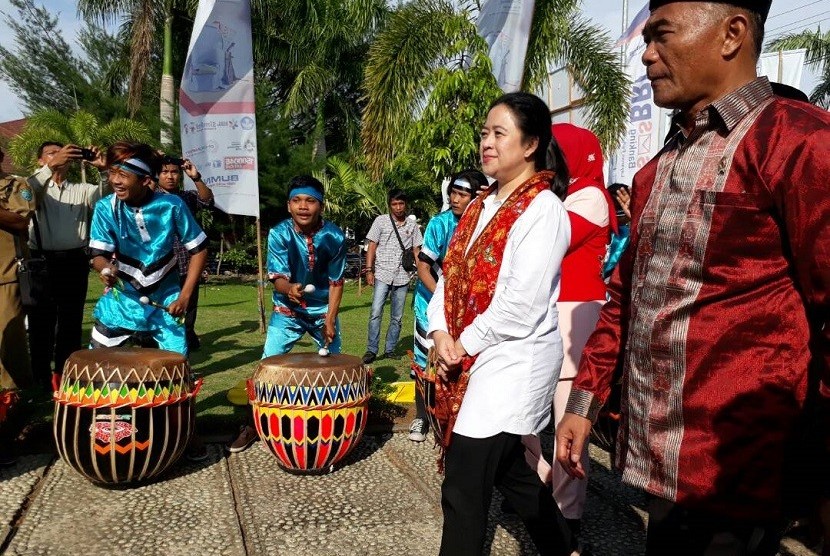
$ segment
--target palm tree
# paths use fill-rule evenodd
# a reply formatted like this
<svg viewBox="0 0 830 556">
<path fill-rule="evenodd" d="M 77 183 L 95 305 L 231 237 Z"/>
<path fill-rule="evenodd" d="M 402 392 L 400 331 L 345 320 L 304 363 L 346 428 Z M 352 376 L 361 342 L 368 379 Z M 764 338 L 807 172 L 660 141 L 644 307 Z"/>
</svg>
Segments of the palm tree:
<svg viewBox="0 0 830 556">
<path fill-rule="evenodd" d="M 436 202 L 433 178 L 420 161 L 410 156 L 398 156 L 393 163 L 386 167 L 380 179 L 372 179 L 367 171 L 364 159 L 350 161 L 338 156 L 328 158 L 325 171 L 313 172 L 324 185 L 326 193 L 326 217 L 335 221 L 342 227 L 352 228 L 358 236 L 363 237 L 374 218 L 387 211 L 387 192 L 394 188 L 402 188 L 408 195 L 408 207 L 420 218 L 425 219 L 436 212 L 439 207 Z"/>
<path fill-rule="evenodd" d="M 822 32 L 820 27 L 815 30 L 805 30 L 798 33 L 788 34 L 772 41 L 767 46 L 768 51 L 800 49 L 806 49 L 806 65 L 817 68 L 821 73 L 820 81 L 810 95 L 810 101 L 821 106 L 826 109 L 830 109 L 830 32 Z"/>
<path fill-rule="evenodd" d="M 468 111 L 459 115 L 478 122 L 470 133 L 474 135 L 487 107 L 486 100 L 498 94 L 494 78 L 480 71 L 488 66 L 486 42 L 477 35 L 475 18 L 479 10 L 479 2 L 462 2 L 460 7 L 448 0 L 417 0 L 397 10 L 370 48 L 365 84 L 367 98 L 361 135 L 369 169 L 374 177 L 379 176 L 385 164 L 406 150 L 412 139 L 413 123 L 429 104 L 442 82 L 460 92 L 466 89 L 456 85 L 472 67 L 490 84 L 478 84 L 483 90 L 465 107 L 474 111 L 472 119 Z M 583 19 L 578 10 L 580 0 L 536 0 L 522 82 L 523 90 L 537 91 L 547 76 L 548 68 L 556 64 L 564 64 L 578 85 L 586 92 L 585 103 L 589 125 L 600 138 L 606 150 L 616 146 L 624 127 L 627 110 L 628 82 L 619 65 L 606 34 Z M 458 107 L 445 96 L 437 105 L 443 105 L 444 117 L 450 119 Z M 471 147 L 465 144 L 457 154 L 451 144 L 432 146 L 449 149 L 450 158 L 466 156 Z"/>
<path fill-rule="evenodd" d="M 22 132 L 10 141 L 8 152 L 17 167 L 35 169 L 37 164 L 36 155 L 38 148 L 43 142 L 51 141 L 82 146 L 94 145 L 104 147 L 120 140 L 150 142 L 150 133 L 143 124 L 126 118 L 118 118 L 102 124 L 97 117 L 83 110 L 79 110 L 73 113 L 67 113 L 55 110 L 43 110 L 35 112 L 28 116 L 26 124 Z M 86 182 L 85 165 L 81 165 L 81 180 Z"/>
<path fill-rule="evenodd" d="M 258 30 L 254 38 L 254 48 L 261 74 L 275 85 L 275 102 L 282 104 L 284 114 L 308 130 L 313 145 L 312 160 L 324 160 L 327 152 L 327 134 L 331 137 L 336 125 L 347 149 L 357 144 L 360 117 L 359 102 L 364 64 L 369 42 L 385 19 L 388 9 L 385 0 L 287 0 L 281 3 L 260 0 L 255 3 L 254 24 Z"/>
<path fill-rule="evenodd" d="M 153 60 L 158 57 L 160 42 L 162 49 L 162 73 L 160 93 L 161 133 L 160 137 L 162 146 L 168 146 L 174 142 L 170 133 L 173 123 L 175 96 L 173 76 L 173 51 L 172 47 L 174 22 L 176 18 L 189 20 L 186 15 L 194 13 L 197 0 L 78 0 L 78 9 L 81 16 L 98 18 L 104 22 L 110 22 L 123 15 L 125 18 L 120 31 L 129 37 L 129 68 L 130 74 L 127 103 L 130 114 L 135 115 L 142 103 L 144 85 L 148 77 Z M 160 29 L 162 33 L 162 41 L 157 40 Z"/>
</svg>

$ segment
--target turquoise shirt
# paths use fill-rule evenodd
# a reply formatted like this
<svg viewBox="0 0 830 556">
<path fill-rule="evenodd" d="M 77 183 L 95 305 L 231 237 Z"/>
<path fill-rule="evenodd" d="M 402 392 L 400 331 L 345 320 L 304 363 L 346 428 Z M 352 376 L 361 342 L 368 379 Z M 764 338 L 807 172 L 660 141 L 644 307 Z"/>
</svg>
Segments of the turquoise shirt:
<svg viewBox="0 0 830 556">
<path fill-rule="evenodd" d="M 274 291 L 272 298 L 275 307 L 281 307 L 303 316 L 316 317 L 324 315 L 328 309 L 329 284 L 342 284 L 346 261 L 346 249 L 344 233 L 339 227 L 329 221 L 321 221 L 321 227 L 312 235 L 306 235 L 296 229 L 292 219 L 286 219 L 270 230 L 268 240 L 267 271 L 269 280 L 283 277 L 294 283 L 315 285 L 315 292 L 303 294 L 304 306 L 292 303 L 286 295 Z"/>
<path fill-rule="evenodd" d="M 430 263 L 432 276 L 437 281 L 442 274 L 442 263 L 451 239 L 460 218 L 454 215 L 451 210 L 446 210 L 433 217 L 428 223 L 424 234 L 424 238 L 419 256 L 420 260 Z M 426 331 L 427 325 L 426 309 L 433 295 L 419 279 L 415 291 L 413 303 L 416 318 L 421 327 Z"/>
<path fill-rule="evenodd" d="M 178 298 L 180 290 L 177 262 L 173 249 L 174 237 L 193 255 L 207 247 L 207 237 L 181 199 L 175 196 L 154 192 L 141 206 L 130 206 L 119 200 L 113 193 L 100 200 L 95 207 L 90 233 L 90 257 L 103 256 L 109 259 L 115 258 L 120 285 L 100 298 L 92 315 L 107 327 L 140 331 L 151 330 L 175 321 L 165 312 L 140 302 L 140 297 L 147 296 L 154 302 L 167 306 Z"/>
</svg>

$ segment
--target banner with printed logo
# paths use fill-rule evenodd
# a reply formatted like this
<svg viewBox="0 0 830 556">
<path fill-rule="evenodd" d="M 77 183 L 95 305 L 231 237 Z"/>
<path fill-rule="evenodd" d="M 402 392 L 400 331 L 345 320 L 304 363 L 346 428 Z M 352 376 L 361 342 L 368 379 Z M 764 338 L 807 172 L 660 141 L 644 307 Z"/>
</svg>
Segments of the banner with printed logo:
<svg viewBox="0 0 830 556">
<path fill-rule="evenodd" d="M 182 154 L 196 165 L 205 183 L 213 190 L 216 207 L 230 214 L 259 216 L 258 170 L 252 49 L 249 0 L 200 0 L 197 10 L 179 95 Z M 188 181 L 188 189 L 195 187 Z"/>
<path fill-rule="evenodd" d="M 505 92 L 515 92 L 521 88 L 528 39 L 533 17 L 535 0 L 488 0 L 481 9 L 477 22 L 477 30 L 489 45 L 489 56 L 492 61 L 493 71 L 499 86 Z"/>
<path fill-rule="evenodd" d="M 615 45 L 624 47 L 624 69 L 631 82 L 630 107 L 624 137 L 619 147 L 609 158 L 609 182 L 631 184 L 635 173 L 660 151 L 669 121 L 669 111 L 660 108 L 654 102 L 651 84 L 646 75 L 646 68 L 641 59 L 646 47 L 641 33 L 649 14 L 648 3 L 638 13 Z"/>
</svg>

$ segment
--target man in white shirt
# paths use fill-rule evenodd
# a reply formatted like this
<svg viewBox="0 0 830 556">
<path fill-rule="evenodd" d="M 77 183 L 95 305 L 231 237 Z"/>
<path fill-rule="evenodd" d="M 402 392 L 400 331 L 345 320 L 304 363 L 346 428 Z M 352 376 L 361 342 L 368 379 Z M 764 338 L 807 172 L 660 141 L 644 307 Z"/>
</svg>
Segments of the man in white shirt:
<svg viewBox="0 0 830 556">
<path fill-rule="evenodd" d="M 42 167 L 27 180 L 37 196 L 37 210 L 30 225 L 29 246 L 34 255 L 41 255 L 46 259 L 52 303 L 27 309 L 33 379 L 43 388 L 51 392 L 52 373 L 61 373 L 66 360 L 71 353 L 81 348 L 81 333 L 84 305 L 87 293 L 89 266 L 86 250 L 89 238 L 89 227 L 95 203 L 102 198 L 106 186 L 104 178 L 97 184 L 71 182 L 67 178 L 72 162 L 83 160 L 102 171 L 106 166 L 105 155 L 96 148 L 85 149 L 52 141 L 41 144 L 38 150 L 38 162 Z"/>
</svg>

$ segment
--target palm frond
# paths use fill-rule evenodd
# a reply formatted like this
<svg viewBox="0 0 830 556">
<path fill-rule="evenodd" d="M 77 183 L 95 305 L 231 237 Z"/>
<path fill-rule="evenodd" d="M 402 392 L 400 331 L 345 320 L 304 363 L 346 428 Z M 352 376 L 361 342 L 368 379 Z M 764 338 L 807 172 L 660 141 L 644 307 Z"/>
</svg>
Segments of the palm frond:
<svg viewBox="0 0 830 556">
<path fill-rule="evenodd" d="M 765 50 L 769 52 L 783 50 L 806 49 L 805 64 L 812 66 L 821 68 L 830 64 L 830 31 L 824 32 L 819 28 L 815 30 L 805 30 L 801 32 L 788 34 L 769 42 Z"/>
<path fill-rule="evenodd" d="M 447 36 L 447 21 L 456 16 L 450 3 L 439 0 L 420 0 L 407 5 L 394 13 L 383 32 L 378 35 L 370 48 L 365 72 L 366 106 L 363 113 L 361 137 L 370 175 L 378 179 L 385 163 L 392 159 L 400 142 L 395 136 L 405 131 L 416 109 L 416 102 L 422 93 L 422 83 L 453 39 Z"/>
<path fill-rule="evenodd" d="M 617 54 L 612 51 L 611 42 L 607 34 L 581 17 L 574 2 L 561 3 L 556 0 L 536 0 L 535 17 L 529 40 L 523 85 L 524 90 L 537 91 L 547 77 L 549 68 L 564 64 L 576 82 L 586 92 L 585 105 L 588 115 L 588 125 L 599 138 L 605 151 L 616 149 L 623 133 L 628 110 L 629 81 L 620 66 Z"/>
<path fill-rule="evenodd" d="M 124 118 L 122 119 L 115 119 L 103 126 L 98 131 L 98 145 L 109 145 L 120 140 L 152 143 L 152 138 L 150 133 L 145 125 L 134 120 Z"/>
<path fill-rule="evenodd" d="M 316 106 L 318 101 L 331 90 L 335 76 L 330 70 L 312 63 L 304 67 L 297 75 L 293 85 L 288 94 L 285 105 L 286 114 L 294 114 L 308 109 L 309 106 Z"/>
<path fill-rule="evenodd" d="M 93 115 L 84 111 L 78 111 L 69 118 L 69 122 L 74 142 L 81 146 L 88 146 L 96 143 L 97 133 L 100 126 L 98 119 Z"/>
</svg>

